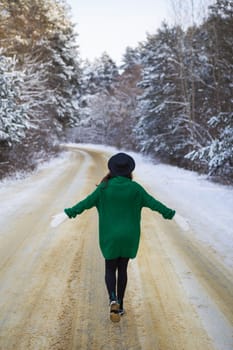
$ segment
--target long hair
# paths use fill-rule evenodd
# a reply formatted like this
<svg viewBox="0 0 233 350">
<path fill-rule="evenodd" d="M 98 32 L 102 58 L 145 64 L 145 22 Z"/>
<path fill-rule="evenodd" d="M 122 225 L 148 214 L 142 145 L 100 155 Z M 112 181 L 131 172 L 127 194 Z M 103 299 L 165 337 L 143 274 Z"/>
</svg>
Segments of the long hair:
<svg viewBox="0 0 233 350">
<path fill-rule="evenodd" d="M 109 180 L 117 176 L 115 175 L 114 175 L 110 172 L 106 174 L 100 182 L 100 183 L 104 183 L 106 184 L 105 188 L 107 187 L 108 183 Z M 130 174 L 123 176 L 126 177 L 132 180 L 133 178 L 133 177 L 132 173 L 128 173 Z"/>
</svg>

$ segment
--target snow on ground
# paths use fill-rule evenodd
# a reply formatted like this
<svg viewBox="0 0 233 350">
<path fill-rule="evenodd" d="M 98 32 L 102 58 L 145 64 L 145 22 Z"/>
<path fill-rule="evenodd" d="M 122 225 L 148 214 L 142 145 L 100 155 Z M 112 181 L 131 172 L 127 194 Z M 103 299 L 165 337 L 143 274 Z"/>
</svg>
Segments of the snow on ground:
<svg viewBox="0 0 233 350">
<path fill-rule="evenodd" d="M 14 216 L 16 209 L 21 208 L 23 212 L 24 204 L 28 202 L 29 198 L 33 198 L 33 194 L 36 194 L 38 190 L 38 187 L 43 188 L 44 185 L 50 181 L 53 182 L 53 176 L 59 176 L 59 172 L 63 171 L 65 167 L 66 162 L 68 162 L 66 155 L 63 153 L 58 157 L 56 158 L 41 164 L 36 171 L 42 171 L 49 168 L 53 168 L 57 169 L 57 173 L 54 175 L 54 172 L 49 179 L 48 175 L 39 177 L 36 182 L 36 187 L 34 182 L 27 181 L 27 176 L 30 176 L 30 174 L 25 174 L 25 172 L 20 173 L 20 172 L 15 175 L 15 178 L 13 177 L 3 179 L 0 183 L 0 195 L 1 201 L 4 201 L 4 207 L 2 204 L 1 209 L 0 224 L 1 226 L 1 219 L 3 220 L 5 215 L 10 215 Z M 9 189 L 11 189 L 12 196 L 9 199 Z M 27 184 L 25 189 L 25 180 Z"/>
<path fill-rule="evenodd" d="M 194 172 L 163 164 L 158 164 L 154 165 L 144 159 L 138 158 L 137 174 L 146 184 L 150 184 L 150 188 L 157 194 L 160 200 L 165 202 L 177 211 L 175 218 L 177 224 L 181 226 L 184 231 L 188 231 L 191 228 L 196 238 L 213 250 L 229 268 L 233 269 L 233 217 L 232 213 L 233 209 L 233 187 L 220 185 L 212 182 Z"/>
<path fill-rule="evenodd" d="M 176 214 L 175 219 L 177 223 L 185 232 L 191 228 L 196 238 L 206 245 L 219 256 L 224 264 L 231 269 L 233 268 L 233 186 L 226 186 L 214 183 L 206 179 L 206 177 L 197 173 L 172 166 L 163 164 L 153 164 L 152 160 L 148 157 L 144 157 L 136 153 L 127 152 L 133 156 L 136 162 L 135 176 L 146 185 L 147 188 L 157 194 L 157 199 L 165 202 L 167 205 L 176 210 Z M 74 144 L 73 147 L 85 147 L 102 150 L 113 154 L 119 151 L 114 148 L 106 146 L 94 145 L 80 145 Z"/>
<path fill-rule="evenodd" d="M 151 160 L 136 153 L 127 152 L 133 156 L 136 162 L 135 176 L 147 187 L 149 191 L 156 193 L 156 198 L 177 211 L 175 218 L 177 223 L 185 231 L 192 230 L 198 240 L 202 242 L 215 252 L 226 266 L 232 269 L 233 265 L 233 187 L 220 185 L 212 182 L 194 172 L 163 164 L 154 164 Z M 119 151 L 114 148 L 106 146 L 83 144 L 69 144 L 70 147 L 82 147 L 92 149 L 97 149 L 106 152 L 110 155 Z M 10 207 L 4 206 L 6 211 L 14 211 L 14 207 L 22 204 L 29 193 L 20 193 L 20 195 L 13 196 L 13 202 L 9 203 Z M 65 159 L 64 154 L 60 157 L 41 166 L 40 168 L 53 166 L 66 168 L 64 166 Z M 14 181 L 12 179 L 0 182 L 0 196 L 4 198 L 5 189 L 11 187 L 14 192 Z M 29 186 L 27 192 L 34 191 L 34 188 Z M 50 181 L 45 178 L 40 181 Z M 20 178 L 17 182 L 24 181 Z"/>
<path fill-rule="evenodd" d="M 215 184 L 194 172 L 185 170 L 172 166 L 156 163 L 150 159 L 135 153 L 129 152 L 134 158 L 136 162 L 135 179 L 148 189 L 155 197 L 176 210 L 175 222 L 181 227 L 182 231 L 192 235 L 217 254 L 226 267 L 233 269 L 233 187 Z M 221 312 L 195 277 L 190 273 L 188 268 L 175 250 L 170 250 L 171 258 L 175 263 L 175 267 L 189 298 L 200 316 L 205 327 L 216 345 L 216 349 L 223 350 L 232 349 L 232 329 Z M 0 225 L 5 216 L 11 216 L 13 221 L 16 210 L 25 212 L 25 204 L 38 193 L 38 189 L 42 192 L 45 185 L 53 182 L 55 177 L 59 177 L 69 167 L 70 159 L 66 152 L 59 157 L 40 166 L 38 173 L 32 182 L 26 178 L 6 179 L 0 183 L 0 196 L 2 204 Z M 68 148 L 86 148 L 106 153 L 106 163 L 110 155 L 120 151 L 114 148 L 105 146 L 69 144 Z M 50 173 L 45 170 L 53 168 L 57 170 Z M 189 274 L 187 279 L 187 270 Z M 25 182 L 27 185 L 25 190 Z"/>
</svg>

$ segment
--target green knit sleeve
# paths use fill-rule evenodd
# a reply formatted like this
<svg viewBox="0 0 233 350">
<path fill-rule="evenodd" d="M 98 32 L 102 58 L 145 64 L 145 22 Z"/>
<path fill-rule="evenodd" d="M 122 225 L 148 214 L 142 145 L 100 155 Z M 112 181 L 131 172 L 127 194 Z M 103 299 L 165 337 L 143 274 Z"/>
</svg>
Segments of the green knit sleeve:
<svg viewBox="0 0 233 350">
<path fill-rule="evenodd" d="M 151 210 L 159 212 L 165 219 L 171 219 L 173 218 L 175 214 L 175 210 L 169 208 L 164 205 L 164 204 L 157 200 L 149 194 L 143 189 L 142 190 L 142 206 L 150 208 Z"/>
<path fill-rule="evenodd" d="M 72 207 L 70 208 L 65 208 L 64 211 L 69 218 L 74 218 L 79 214 L 81 214 L 84 210 L 89 209 L 98 205 L 99 193 L 99 188 L 98 188 L 94 191 L 84 199 Z"/>
</svg>

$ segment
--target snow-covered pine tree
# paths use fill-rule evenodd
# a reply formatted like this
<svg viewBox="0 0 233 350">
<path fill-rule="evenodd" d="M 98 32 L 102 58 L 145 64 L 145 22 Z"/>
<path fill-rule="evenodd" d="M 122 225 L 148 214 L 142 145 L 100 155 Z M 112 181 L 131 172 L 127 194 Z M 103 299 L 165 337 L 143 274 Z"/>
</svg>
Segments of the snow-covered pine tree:
<svg viewBox="0 0 233 350">
<path fill-rule="evenodd" d="M 195 163 L 202 165 L 208 171 L 208 175 L 214 177 L 223 182 L 228 181 L 232 184 L 233 178 L 233 113 L 230 114 L 226 113 L 221 113 L 216 116 L 214 116 L 210 119 L 208 123 L 210 128 L 209 132 L 214 132 L 216 135 L 216 130 L 218 130 L 217 137 L 206 143 L 206 145 L 200 148 L 189 153 L 186 157 L 190 159 Z"/>
<path fill-rule="evenodd" d="M 113 125 L 112 130 L 114 131 L 114 135 L 111 136 L 117 147 L 122 148 L 136 150 L 136 141 L 133 135 L 133 129 L 135 125 L 136 121 L 136 116 L 137 98 L 141 93 L 141 89 L 137 85 L 140 80 L 141 75 L 141 71 L 140 56 L 139 48 L 135 48 L 127 47 L 122 57 L 122 64 L 120 67 L 121 72 L 118 79 L 117 83 L 114 87 L 114 97 L 118 102 L 117 107 L 118 107 L 115 111 L 116 117 L 113 121 Z M 121 131 L 119 134 L 119 130 Z"/>
<path fill-rule="evenodd" d="M 113 117 L 117 102 L 114 96 L 114 89 L 119 77 L 118 69 L 115 63 L 107 53 L 103 53 L 100 58 L 95 59 L 94 62 L 85 61 L 83 66 L 81 83 L 80 116 L 80 126 L 75 130 L 76 137 L 73 132 L 73 138 L 76 140 L 97 142 L 108 143 L 107 139 L 113 122 Z"/>
<path fill-rule="evenodd" d="M 4 56 L 2 52 L 0 52 L 0 144 L 2 145 L 6 144 L 10 146 L 16 142 L 20 142 L 25 136 L 25 130 L 29 129 L 31 125 L 27 114 L 28 108 L 27 104 L 23 103 L 21 96 L 24 76 L 22 72 L 16 69 L 16 59 Z"/>
<path fill-rule="evenodd" d="M 34 127 L 27 131 L 27 136 L 19 147 L 15 147 L 9 156 L 11 162 L 15 162 L 15 157 L 18 160 L 27 154 L 27 159 L 43 158 L 47 154 L 54 149 L 54 141 L 56 137 L 64 135 L 64 127 L 77 123 L 78 117 L 79 79 L 79 59 L 74 29 L 66 9 L 66 2 L 62 0 L 19 0 L 15 2 L 4 0 L 0 4 L 0 39 L 6 56 L 17 56 L 17 71 L 21 71 L 24 77 L 21 88 L 21 99 L 27 107 L 27 115 L 33 123 Z"/>
<path fill-rule="evenodd" d="M 233 152 L 233 140 L 232 136 L 233 128 L 233 114 L 232 116 L 233 104 L 232 96 L 233 94 L 233 87 L 232 83 L 233 79 L 233 5 L 231 1 L 223 0 L 218 0 L 210 9 L 209 16 L 200 28 L 197 40 L 205 52 L 201 55 L 203 63 L 199 72 L 202 84 L 201 95 L 203 96 L 202 101 L 199 95 L 199 108 L 200 122 L 203 127 L 207 128 L 211 137 L 207 137 L 202 145 L 195 147 L 186 157 L 191 159 L 194 164 L 201 164 L 209 174 L 231 180 L 232 182 Z"/>
<path fill-rule="evenodd" d="M 45 109 L 47 109 L 51 120 L 57 129 L 59 121 L 61 128 L 69 126 L 76 125 L 78 118 L 78 104 L 80 71 L 79 64 L 79 56 L 77 42 L 77 36 L 75 32 L 74 26 L 69 16 L 69 9 L 65 1 L 61 0 L 46 1 L 43 0 L 42 9 L 46 10 L 43 14 L 48 27 L 45 37 L 42 33 L 41 38 L 34 44 L 34 51 L 41 54 L 41 59 L 45 68 L 44 74 L 45 78 L 45 90 L 50 92 L 50 103 L 45 103 Z M 52 27 L 50 28 L 51 23 Z"/>
<path fill-rule="evenodd" d="M 141 61 L 140 54 L 139 46 L 138 48 L 134 48 L 127 46 L 125 52 L 122 57 L 122 64 L 120 68 L 121 68 L 124 72 L 129 71 L 136 65 L 136 66 L 140 65 Z"/>
<path fill-rule="evenodd" d="M 61 0 L 18 0 L 17 3 L 4 0 L 1 6 L 0 18 L 2 17 L 0 28 L 1 39 L 8 55 L 16 54 L 19 66 L 30 77 L 31 74 L 36 77 L 34 87 L 34 94 L 32 94 L 32 78 L 30 84 L 25 84 L 25 96 L 30 96 L 35 99 L 36 103 L 31 102 L 30 105 L 34 105 L 32 113 L 39 123 L 40 118 L 35 108 L 37 103 L 42 114 L 47 114 L 52 121 L 51 125 L 59 125 L 57 121 L 60 121 L 60 126 L 70 125 L 76 123 L 78 118 L 78 105 L 77 101 L 79 93 L 79 77 L 80 73 L 79 64 L 79 58 L 74 27 L 69 16 L 69 10 L 65 1 Z M 42 96 L 41 91 L 42 86 L 46 95 Z M 37 95 L 38 88 L 37 88 L 39 80 L 39 94 Z M 30 93 L 27 93 L 27 86 L 29 87 Z"/>
<path fill-rule="evenodd" d="M 94 79 L 95 83 L 99 88 L 99 90 L 104 91 L 108 91 L 106 92 L 111 93 L 111 88 L 113 84 L 117 81 L 119 74 L 118 68 L 115 63 L 109 55 L 105 52 L 102 55 L 94 61 L 94 66 L 95 74 Z"/>
<path fill-rule="evenodd" d="M 190 137 L 188 113 L 189 109 L 187 95 L 185 64 L 181 55 L 181 49 L 186 50 L 181 45 L 184 34 L 180 27 L 169 28 L 165 23 L 158 31 L 156 35 L 147 35 L 147 40 L 142 50 L 142 79 L 139 83 L 139 87 L 143 89 L 143 92 L 139 99 L 138 110 L 138 122 L 135 128 L 135 134 L 139 141 L 139 150 L 149 153 L 166 161 L 179 163 L 181 165 L 183 161 L 183 156 L 192 141 Z"/>
<path fill-rule="evenodd" d="M 52 102 L 49 107 L 49 109 L 52 118 L 56 118 L 60 122 L 63 127 L 69 127 L 77 125 L 79 118 L 79 110 L 78 101 L 80 93 L 80 70 L 78 60 L 78 55 L 74 37 L 72 32 L 67 28 L 66 33 L 58 32 L 53 34 L 48 41 L 49 45 L 47 48 L 48 56 L 50 61 L 47 73 L 47 81 L 46 86 L 52 93 Z"/>
<path fill-rule="evenodd" d="M 116 69 L 116 65 L 112 61 L 109 56 L 104 55 L 92 63 L 85 61 L 84 65 L 82 83 L 82 94 L 81 103 L 82 119 L 81 124 L 84 131 L 80 137 L 80 132 L 76 132 L 80 140 L 88 133 L 88 140 L 105 143 L 119 147 L 123 147 L 132 149 L 134 146 L 134 141 L 132 135 L 132 131 L 135 120 L 136 96 L 140 93 L 140 89 L 136 85 L 140 76 L 140 65 L 138 64 L 139 56 L 133 60 L 133 50 L 135 56 L 137 51 L 129 48 L 125 51 L 130 54 L 124 55 L 123 60 L 123 64 L 125 68 L 120 75 Z"/>
</svg>

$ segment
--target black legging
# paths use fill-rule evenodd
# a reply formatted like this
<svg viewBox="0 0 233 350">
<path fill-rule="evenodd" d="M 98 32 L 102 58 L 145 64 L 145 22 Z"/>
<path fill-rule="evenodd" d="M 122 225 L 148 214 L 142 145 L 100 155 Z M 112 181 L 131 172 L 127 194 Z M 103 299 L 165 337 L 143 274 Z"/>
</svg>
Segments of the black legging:
<svg viewBox="0 0 233 350">
<path fill-rule="evenodd" d="M 123 300 L 127 283 L 127 267 L 129 259 L 130 258 L 124 258 L 120 257 L 116 259 L 105 260 L 105 280 L 110 300 L 116 299 L 117 298 L 120 304 L 120 306 L 123 310 Z M 117 272 L 117 281 L 116 278 L 116 270 Z"/>
</svg>

